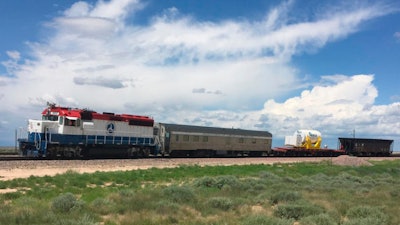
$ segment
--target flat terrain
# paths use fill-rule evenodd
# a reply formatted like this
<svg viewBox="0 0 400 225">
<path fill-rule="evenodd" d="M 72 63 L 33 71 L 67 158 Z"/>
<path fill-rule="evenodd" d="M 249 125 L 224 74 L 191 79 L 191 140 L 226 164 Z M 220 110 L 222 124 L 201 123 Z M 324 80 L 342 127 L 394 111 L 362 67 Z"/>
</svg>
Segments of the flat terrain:
<svg viewBox="0 0 400 225">
<path fill-rule="evenodd" d="M 376 161 L 387 160 L 400 160 L 398 157 L 364 157 L 362 158 L 346 156 L 334 157 L 336 158 L 326 157 L 306 157 L 282 158 L 278 157 L 250 158 L 162 158 L 140 159 L 123 159 L 101 160 L 40 160 L 18 161 L 0 161 L 0 180 L 10 180 L 18 178 L 27 178 L 31 176 L 52 176 L 70 171 L 74 171 L 80 173 L 93 173 L 97 171 L 123 171 L 143 169 L 154 168 L 168 168 L 177 167 L 181 165 L 195 165 L 204 166 L 227 165 L 269 164 L 284 163 L 312 162 L 329 161 L 337 165 L 346 165 L 353 166 L 368 165 L 370 160 Z"/>
</svg>

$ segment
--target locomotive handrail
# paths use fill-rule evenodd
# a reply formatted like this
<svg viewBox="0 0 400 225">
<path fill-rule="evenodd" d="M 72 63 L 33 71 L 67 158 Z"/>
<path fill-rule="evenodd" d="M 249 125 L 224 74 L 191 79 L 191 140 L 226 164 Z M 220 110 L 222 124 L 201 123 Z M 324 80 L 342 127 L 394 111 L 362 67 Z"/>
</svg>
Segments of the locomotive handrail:
<svg viewBox="0 0 400 225">
<path fill-rule="evenodd" d="M 35 146 L 37 150 L 40 150 L 41 142 L 41 140 L 40 133 L 36 133 L 35 135 L 34 138 Z M 38 142 L 36 139 L 36 134 L 37 134 L 38 138 Z"/>
<path fill-rule="evenodd" d="M 45 140 L 45 144 L 44 149 L 47 149 L 47 145 L 49 140 L 48 139 L 48 135 L 47 137 L 48 134 L 51 135 L 51 131 L 49 134 L 49 128 L 47 127 L 44 128 L 45 132 L 44 134 Z M 49 138 L 51 142 L 51 137 L 49 137 Z"/>
</svg>

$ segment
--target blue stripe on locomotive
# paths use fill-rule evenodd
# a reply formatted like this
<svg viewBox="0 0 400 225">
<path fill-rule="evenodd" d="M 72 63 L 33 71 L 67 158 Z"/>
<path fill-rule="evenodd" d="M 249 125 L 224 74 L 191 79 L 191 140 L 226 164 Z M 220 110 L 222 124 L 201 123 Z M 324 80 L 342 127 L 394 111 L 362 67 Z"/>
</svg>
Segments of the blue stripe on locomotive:
<svg viewBox="0 0 400 225">
<path fill-rule="evenodd" d="M 154 146 L 154 138 L 142 137 L 113 136 L 88 135 L 77 135 L 55 134 L 33 133 L 29 133 L 28 138 L 28 142 L 34 143 L 37 142 L 44 142 L 62 145 L 75 145 L 92 144 L 123 145 L 131 145 L 150 146 Z"/>
</svg>

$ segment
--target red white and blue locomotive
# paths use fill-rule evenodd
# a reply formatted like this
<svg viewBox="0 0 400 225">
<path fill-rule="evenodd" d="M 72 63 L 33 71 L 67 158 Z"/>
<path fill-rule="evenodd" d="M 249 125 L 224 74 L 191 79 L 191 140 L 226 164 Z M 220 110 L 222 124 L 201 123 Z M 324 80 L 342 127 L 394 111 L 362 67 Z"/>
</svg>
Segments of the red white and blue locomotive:
<svg viewBox="0 0 400 225">
<path fill-rule="evenodd" d="M 19 139 L 19 147 L 21 155 L 54 158 L 65 157 L 70 158 L 89 157 L 95 155 L 110 155 L 114 156 L 143 157 L 154 153 L 156 148 L 154 140 L 153 130 L 154 120 L 147 116 L 143 116 L 124 114 L 119 115 L 112 113 L 98 113 L 91 110 L 70 108 L 57 106 L 53 104 L 50 104 L 42 113 L 42 120 L 36 120 L 30 119 L 28 123 L 28 134 L 27 138 Z"/>
</svg>

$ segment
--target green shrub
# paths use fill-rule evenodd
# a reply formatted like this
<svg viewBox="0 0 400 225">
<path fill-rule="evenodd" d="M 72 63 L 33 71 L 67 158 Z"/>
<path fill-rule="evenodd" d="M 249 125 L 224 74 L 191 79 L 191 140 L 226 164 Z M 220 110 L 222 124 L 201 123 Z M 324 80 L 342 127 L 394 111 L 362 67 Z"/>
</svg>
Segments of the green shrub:
<svg viewBox="0 0 400 225">
<path fill-rule="evenodd" d="M 293 191 L 281 191 L 274 194 L 270 197 L 270 201 L 272 204 L 276 204 L 280 202 L 291 202 L 296 201 L 302 198 L 301 194 L 299 192 Z"/>
<path fill-rule="evenodd" d="M 168 199 L 174 202 L 182 203 L 189 202 L 195 200 L 196 197 L 193 190 L 189 187 L 185 186 L 177 186 L 173 185 L 166 188 L 163 191 L 164 196 Z"/>
<path fill-rule="evenodd" d="M 101 214 L 104 215 L 108 214 L 112 212 L 114 207 L 115 207 L 115 203 L 107 199 L 101 198 L 96 198 L 90 205 L 90 207 L 93 211 Z"/>
<path fill-rule="evenodd" d="M 253 186 L 252 187 L 252 188 L 248 190 L 250 191 L 254 192 L 252 193 L 255 194 L 259 193 L 267 189 L 268 187 L 265 185 L 261 184 L 257 184 Z"/>
<path fill-rule="evenodd" d="M 275 212 L 274 210 L 274 215 L 281 218 L 291 218 L 297 220 L 303 217 L 308 216 L 317 215 L 323 213 L 324 210 L 320 207 L 306 203 L 301 204 L 297 203 L 298 204 L 279 205 L 277 206 Z"/>
<path fill-rule="evenodd" d="M 14 200 L 19 198 L 23 196 L 24 195 L 20 192 L 19 191 L 15 192 L 10 192 L 2 194 L 2 196 L 5 198 L 3 199 L 10 200 Z"/>
<path fill-rule="evenodd" d="M 237 189 L 242 189 L 244 186 L 238 178 L 234 176 L 230 175 L 223 175 L 225 176 L 220 176 L 214 177 L 216 178 L 206 176 L 195 180 L 194 185 L 197 187 L 208 187 L 222 189 L 226 190 Z"/>
<path fill-rule="evenodd" d="M 380 221 L 380 220 L 376 218 L 367 217 L 365 218 L 355 218 L 344 222 L 343 225 L 382 225 L 389 224 L 385 221 Z"/>
<path fill-rule="evenodd" d="M 177 210 L 178 212 L 180 207 L 178 203 L 167 201 L 162 200 L 162 201 L 157 202 L 155 206 L 155 209 L 158 214 L 171 215 L 172 215 L 176 214 Z"/>
<path fill-rule="evenodd" d="M 240 189 L 242 188 L 242 184 L 238 178 L 234 176 L 230 175 L 226 175 L 224 176 L 220 176 L 216 177 L 216 184 L 215 184 L 217 188 L 221 189 L 224 187 L 228 187 L 234 189 Z"/>
<path fill-rule="evenodd" d="M 357 189 L 357 187 L 364 187 L 366 182 L 362 177 L 356 176 L 349 174 L 346 172 L 342 172 L 332 180 L 332 185 L 336 186 L 337 187 L 343 187 Z"/>
<path fill-rule="evenodd" d="M 97 225 L 96 221 L 88 215 L 86 214 L 81 217 L 74 219 L 76 218 L 63 218 L 60 219 L 55 217 L 51 224 L 56 225 Z"/>
<path fill-rule="evenodd" d="M 318 173 L 308 178 L 309 180 L 314 181 L 323 182 L 327 181 L 331 179 L 330 177 L 323 173 Z"/>
<path fill-rule="evenodd" d="M 205 177 L 199 178 L 194 181 L 194 186 L 199 187 L 216 187 L 216 179 L 212 177 L 206 176 Z"/>
<path fill-rule="evenodd" d="M 28 206 L 23 206 L 25 207 L 20 207 L 14 210 L 13 214 L 12 215 L 17 223 L 28 223 L 33 221 L 37 218 L 34 217 L 39 215 L 36 215 L 36 211 L 35 209 Z"/>
<path fill-rule="evenodd" d="M 378 183 L 387 184 L 392 184 L 396 183 L 396 180 L 391 174 L 387 173 L 382 173 L 384 174 L 380 174 L 376 179 L 377 184 Z"/>
<path fill-rule="evenodd" d="M 76 197 L 71 193 L 64 193 L 66 194 L 62 194 L 55 198 L 52 202 L 52 207 L 51 207 L 54 212 L 58 212 L 65 213 L 69 212 L 74 209 L 78 209 L 82 207 L 83 206 L 83 202 L 76 199 Z"/>
<path fill-rule="evenodd" d="M 130 198 L 134 196 L 135 196 L 135 194 L 134 190 L 130 189 L 123 189 L 118 192 L 118 193 L 121 198 Z"/>
<path fill-rule="evenodd" d="M 47 205 L 46 203 L 34 198 L 26 196 L 20 198 L 8 203 L 0 204 L 0 224 L 5 224 L 9 225 L 16 224 L 43 224 L 43 215 L 49 214 L 48 211 Z"/>
<path fill-rule="evenodd" d="M 264 204 L 268 202 L 269 202 L 270 194 L 266 192 L 263 193 L 258 195 L 256 195 L 253 199 L 253 203 L 258 204 Z"/>
<path fill-rule="evenodd" d="M 301 225 L 337 225 L 338 223 L 331 217 L 327 214 L 320 214 L 318 215 L 308 216 L 301 219 L 300 222 Z"/>
<path fill-rule="evenodd" d="M 225 210 L 225 211 L 233 208 L 234 206 L 234 204 L 232 200 L 226 197 L 212 197 L 214 198 L 210 198 L 207 202 L 207 206 L 208 205 L 213 208 L 218 209 Z"/>
<path fill-rule="evenodd" d="M 258 194 L 264 191 L 269 189 L 269 187 L 264 180 L 255 178 L 246 178 L 248 179 L 239 180 L 240 182 L 239 190 L 242 190 L 248 192 L 253 196 Z"/>
<path fill-rule="evenodd" d="M 259 173 L 259 177 L 268 181 L 275 181 L 282 180 L 280 179 L 282 178 L 277 175 L 269 171 L 262 171 Z"/>
<path fill-rule="evenodd" d="M 284 176 L 286 177 L 282 177 L 284 178 L 282 179 L 284 183 L 295 184 L 299 181 L 295 178 L 287 176 Z"/>
<path fill-rule="evenodd" d="M 349 220 L 345 223 L 346 225 L 365 224 L 373 225 L 374 224 L 380 224 L 382 225 L 387 223 L 388 219 L 389 219 L 387 215 L 383 213 L 381 209 L 377 207 L 363 206 L 355 206 L 357 207 L 350 208 L 346 214 L 346 215 Z"/>
<path fill-rule="evenodd" d="M 400 190 L 396 189 L 395 190 L 391 190 L 389 193 L 391 197 L 395 198 L 400 196 Z"/>
<path fill-rule="evenodd" d="M 360 218 L 371 217 L 375 217 L 382 220 L 385 219 L 387 219 L 387 216 L 383 213 L 381 209 L 377 207 L 363 206 L 357 206 L 349 209 L 346 215 L 347 215 L 348 218 Z"/>
<path fill-rule="evenodd" d="M 243 225 L 291 225 L 295 222 L 291 219 L 282 219 L 270 217 L 264 215 L 258 214 L 254 215 L 252 215 L 245 218 L 244 219 L 240 224 Z"/>
</svg>

